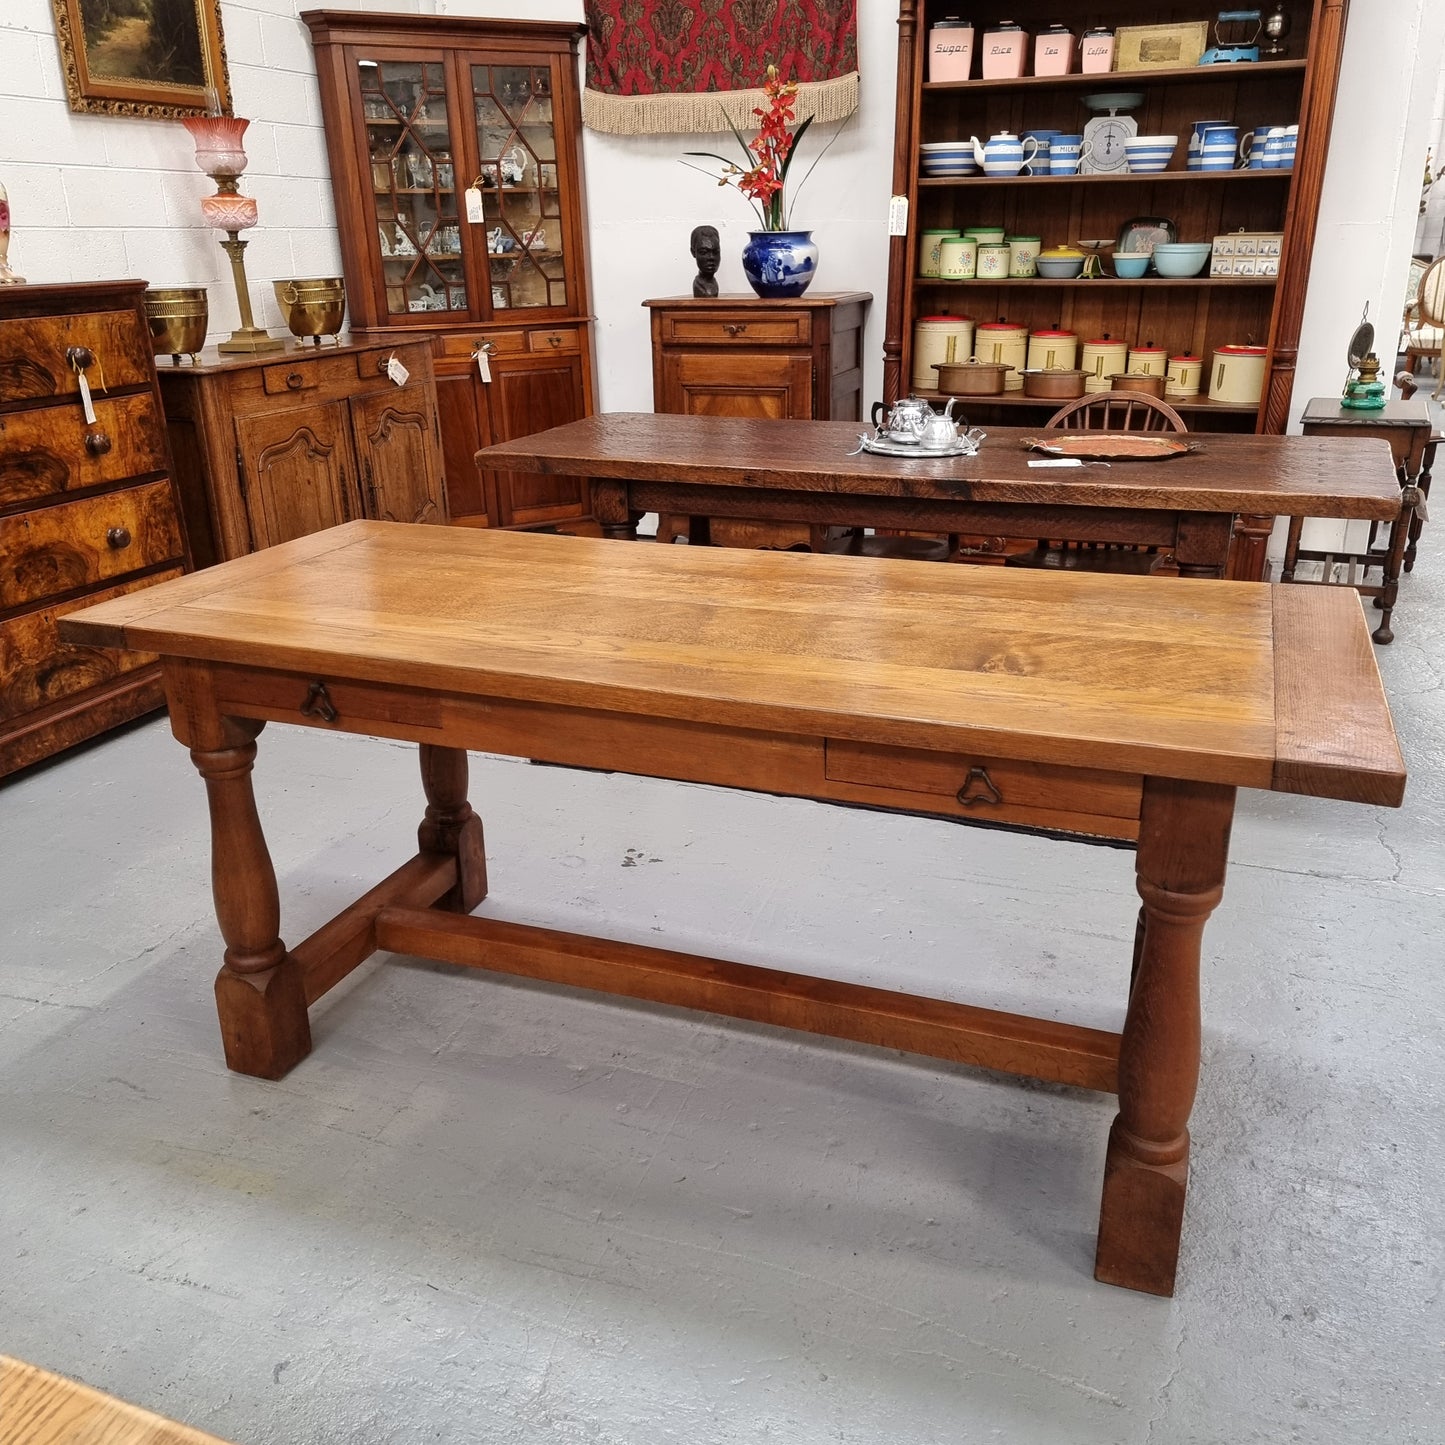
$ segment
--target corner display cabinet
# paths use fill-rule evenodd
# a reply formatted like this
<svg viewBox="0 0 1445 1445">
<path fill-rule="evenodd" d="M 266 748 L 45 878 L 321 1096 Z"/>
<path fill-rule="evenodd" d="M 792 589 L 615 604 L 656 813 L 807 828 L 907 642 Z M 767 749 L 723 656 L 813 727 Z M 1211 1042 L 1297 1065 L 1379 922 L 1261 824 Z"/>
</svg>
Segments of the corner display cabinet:
<svg viewBox="0 0 1445 1445">
<path fill-rule="evenodd" d="M 1193 430 L 1285 431 L 1341 54 L 1347 0 L 1292 0 L 1283 58 L 1161 69 L 1079 74 L 1033 76 L 1033 40 L 1026 45 L 1025 75 L 1015 79 L 979 79 L 984 33 L 1001 20 L 1015 21 L 1032 38 L 1063 14 L 1075 36 L 1094 26 L 1208 25 L 1211 46 L 1219 7 L 1202 0 L 1106 0 L 1065 8 L 1053 0 L 991 0 L 962 12 L 953 0 L 901 0 L 894 193 L 908 198 L 908 235 L 891 239 L 884 384 L 888 401 L 913 390 L 913 327 L 918 318 L 950 314 L 1038 330 L 1063 327 L 1084 342 L 1101 336 L 1203 358 L 1204 384 L 1196 398 L 1167 397 Z M 1043 248 L 1116 238 L 1127 221 L 1145 216 L 1171 219 L 1181 241 L 1208 242 L 1231 231 L 1281 233 L 1277 275 L 1199 277 L 1118 279 L 1106 258 L 1101 279 L 946 280 L 919 275 L 922 230 L 996 226 L 1011 234 L 1040 237 Z M 924 178 L 919 168 L 920 144 L 1037 130 L 1080 134 L 1093 115 L 1083 99 L 1113 92 L 1142 94 L 1142 103 L 1127 111 L 1140 134 L 1180 137 L 1166 170 L 1152 175 L 1112 172 L 1059 176 Z M 1186 170 L 1186 146 L 1197 120 L 1222 120 L 1246 133 L 1264 127 L 1299 125 L 1297 156 L 1292 169 Z M 1208 400 L 1211 354 L 1222 345 L 1266 346 L 1265 380 L 1259 404 Z M 972 16 L 976 39 L 970 80 L 928 81 L 928 29 L 936 21 L 962 13 Z M 1038 424 L 1059 405 L 1010 391 L 999 397 L 965 399 L 969 420 Z"/>
<path fill-rule="evenodd" d="M 315 51 L 353 337 L 368 341 L 432 338 L 450 520 L 467 525 L 592 530 L 586 480 L 477 470 L 476 450 L 591 414 L 594 385 L 576 61 L 582 25 L 313 11 L 303 14 Z"/>
</svg>

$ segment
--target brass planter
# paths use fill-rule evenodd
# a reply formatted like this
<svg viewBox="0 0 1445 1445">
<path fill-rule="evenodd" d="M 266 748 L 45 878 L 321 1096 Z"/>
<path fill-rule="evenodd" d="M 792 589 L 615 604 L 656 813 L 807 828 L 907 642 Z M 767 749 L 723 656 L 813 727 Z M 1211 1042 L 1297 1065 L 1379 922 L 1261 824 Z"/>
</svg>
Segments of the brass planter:
<svg viewBox="0 0 1445 1445">
<path fill-rule="evenodd" d="M 174 365 L 179 365 L 182 355 L 189 355 L 193 363 L 198 361 L 208 331 L 208 308 L 207 293 L 204 287 L 149 288 L 144 294 L 144 304 L 151 334 L 153 352 L 157 357 L 170 354 Z"/>
<path fill-rule="evenodd" d="M 324 337 L 338 335 L 342 328 L 345 310 L 344 281 L 339 278 L 331 278 L 282 280 L 273 282 L 275 296 L 289 330 L 298 338 L 311 338 L 318 347 Z"/>
</svg>

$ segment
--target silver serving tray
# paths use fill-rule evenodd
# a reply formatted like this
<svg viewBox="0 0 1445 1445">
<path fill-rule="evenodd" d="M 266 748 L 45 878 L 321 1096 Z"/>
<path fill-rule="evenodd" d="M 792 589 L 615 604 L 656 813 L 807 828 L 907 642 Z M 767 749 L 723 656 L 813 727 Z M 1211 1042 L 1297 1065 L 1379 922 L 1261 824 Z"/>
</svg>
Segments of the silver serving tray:
<svg viewBox="0 0 1445 1445">
<path fill-rule="evenodd" d="M 876 435 L 864 434 L 859 437 L 860 446 L 851 455 L 856 455 L 862 452 L 893 457 L 921 459 L 933 459 L 960 456 L 972 456 L 978 454 L 978 446 L 975 441 L 961 434 L 954 443 L 944 447 L 933 447 L 914 442 L 900 442 Z"/>
</svg>

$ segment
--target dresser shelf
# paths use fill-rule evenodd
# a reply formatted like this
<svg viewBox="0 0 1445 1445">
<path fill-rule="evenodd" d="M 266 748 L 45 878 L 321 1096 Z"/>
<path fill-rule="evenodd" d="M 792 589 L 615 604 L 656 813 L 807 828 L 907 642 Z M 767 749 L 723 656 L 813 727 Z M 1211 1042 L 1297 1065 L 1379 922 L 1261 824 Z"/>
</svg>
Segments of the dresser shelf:
<svg viewBox="0 0 1445 1445">
<path fill-rule="evenodd" d="M 1304 74 L 1307 62 L 1302 58 L 1276 61 L 1188 67 L 1184 68 L 1086 74 L 1076 73 L 1063 76 L 1025 76 L 1020 78 L 947 82 L 922 82 L 921 89 L 924 96 L 959 93 L 997 93 L 1028 92 L 1035 89 L 1092 91 L 1100 93 L 1127 92 L 1161 86 L 1175 87 L 1181 84 L 1213 84 L 1260 79 L 1267 82 Z M 975 34 L 983 34 L 980 26 Z M 1051 13 L 1061 8 L 1055 5 Z"/>
</svg>

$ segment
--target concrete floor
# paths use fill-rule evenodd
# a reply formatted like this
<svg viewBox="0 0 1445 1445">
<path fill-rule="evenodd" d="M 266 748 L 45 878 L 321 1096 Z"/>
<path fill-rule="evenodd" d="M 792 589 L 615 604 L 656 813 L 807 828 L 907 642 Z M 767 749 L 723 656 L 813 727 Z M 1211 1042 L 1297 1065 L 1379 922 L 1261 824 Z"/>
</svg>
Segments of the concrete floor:
<svg viewBox="0 0 1445 1445">
<path fill-rule="evenodd" d="M 1424 1442 L 1444 1439 L 1441 1199 L 1445 1192 L 1441 915 L 1445 892 L 1445 574 L 1438 534 L 1406 588 L 1394 646 L 1378 650 L 1413 778 L 1403 812 L 1243 793 L 1228 892 L 1206 935 L 1205 1049 L 1179 1295 L 1168 1302 L 1094 1284 L 1090 1267 L 1109 1099 L 864 1049 L 387 958 L 362 970 L 315 1014 L 316 1053 L 279 1085 L 228 1074 L 222 1065 L 209 988 L 218 961 L 201 784 L 162 721 L 128 731 L 0 788 L 0 1348 L 243 1443 L 421 1442 L 755 1445 L 755 1441 L 1113 1445 L 1171 1442 Z M 1130 853 L 723 791 L 476 758 L 472 777 L 493 860 L 487 912 L 1117 1027 L 1135 913 Z M 420 806 L 413 752 L 399 745 L 269 728 L 257 780 L 294 940 L 409 853 Z"/>
</svg>

